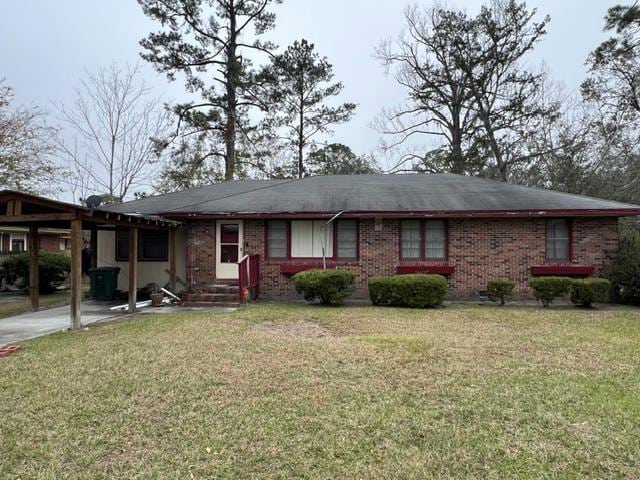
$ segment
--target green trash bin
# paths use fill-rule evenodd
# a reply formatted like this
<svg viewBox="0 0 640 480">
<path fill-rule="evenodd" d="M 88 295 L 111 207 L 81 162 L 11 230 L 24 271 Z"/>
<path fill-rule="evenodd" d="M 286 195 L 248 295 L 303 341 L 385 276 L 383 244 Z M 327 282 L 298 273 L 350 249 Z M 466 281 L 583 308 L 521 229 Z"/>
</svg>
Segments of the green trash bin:
<svg viewBox="0 0 640 480">
<path fill-rule="evenodd" d="M 120 271 L 120 267 L 101 267 L 97 268 L 93 268 L 88 271 L 90 278 L 90 287 L 91 297 L 95 300 L 101 300 L 103 301 L 114 300 L 118 282 L 118 276 Z"/>
</svg>

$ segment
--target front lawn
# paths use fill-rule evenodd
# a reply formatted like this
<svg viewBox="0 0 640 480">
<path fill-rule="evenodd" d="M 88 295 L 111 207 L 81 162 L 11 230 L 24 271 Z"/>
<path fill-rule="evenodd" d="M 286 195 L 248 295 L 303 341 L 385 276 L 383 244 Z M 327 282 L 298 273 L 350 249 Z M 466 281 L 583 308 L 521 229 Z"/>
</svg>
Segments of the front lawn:
<svg viewBox="0 0 640 480">
<path fill-rule="evenodd" d="M 474 307 L 455 306 L 434 310 L 409 310 L 362 307 L 329 308 L 300 306 L 258 305 L 227 314 L 140 315 L 131 320 L 105 324 L 76 333 L 62 333 L 24 343 L 25 351 L 0 360 L 0 478 L 44 479 L 251 478 L 638 478 L 640 467 L 640 310 L 619 308 L 603 310 Z"/>
</svg>

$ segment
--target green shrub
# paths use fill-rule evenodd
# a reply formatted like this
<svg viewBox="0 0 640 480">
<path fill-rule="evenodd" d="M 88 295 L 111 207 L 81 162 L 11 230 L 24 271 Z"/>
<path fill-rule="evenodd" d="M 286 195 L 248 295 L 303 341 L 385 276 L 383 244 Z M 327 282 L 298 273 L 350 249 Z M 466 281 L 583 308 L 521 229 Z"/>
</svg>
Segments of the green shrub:
<svg viewBox="0 0 640 480">
<path fill-rule="evenodd" d="M 602 278 L 586 278 L 573 280 L 571 287 L 571 292 L 570 296 L 571 302 L 577 305 L 588 307 L 594 302 L 607 302 L 609 299 L 609 293 L 611 289 L 611 283 L 609 280 Z"/>
<path fill-rule="evenodd" d="M 50 293 L 55 290 L 55 286 L 63 282 L 67 277 L 71 269 L 71 263 L 69 258 L 62 254 L 44 251 L 40 251 L 38 255 L 39 281 L 39 291 L 42 293 Z M 21 287 L 25 287 L 29 285 L 29 252 L 13 255 L 4 261 L 2 266 L 5 271 L 5 278 L 8 283 Z"/>
<path fill-rule="evenodd" d="M 569 293 L 571 287 L 572 279 L 567 277 L 558 277 L 551 276 L 547 277 L 541 277 L 531 278 L 529 281 L 529 285 L 533 288 L 535 298 L 542 301 L 544 307 L 549 307 L 549 306 L 555 298 L 562 297 Z"/>
<path fill-rule="evenodd" d="M 440 275 L 409 274 L 386 277 L 371 277 L 368 284 L 370 299 L 374 305 L 387 306 L 396 306 L 414 308 L 434 307 L 441 304 L 448 290 L 448 286 L 446 278 Z"/>
<path fill-rule="evenodd" d="M 307 301 L 312 302 L 317 299 L 322 304 L 334 304 L 342 302 L 353 293 L 354 287 L 354 276 L 352 272 L 342 269 L 331 269 L 325 270 L 313 269 L 297 273 L 293 278 L 295 288 L 298 294 L 302 294 Z"/>
<path fill-rule="evenodd" d="M 612 264 L 612 271 L 610 278 L 612 286 L 611 295 L 614 302 L 633 305 L 640 305 L 640 230 L 627 226 L 622 228 L 620 237 L 618 253 Z"/>
<path fill-rule="evenodd" d="M 511 280 L 505 279 L 491 279 L 487 284 L 487 290 L 489 294 L 490 298 L 500 301 L 501 306 L 505 304 L 505 297 L 510 296 L 512 292 L 515 287 L 515 283 Z"/>
</svg>

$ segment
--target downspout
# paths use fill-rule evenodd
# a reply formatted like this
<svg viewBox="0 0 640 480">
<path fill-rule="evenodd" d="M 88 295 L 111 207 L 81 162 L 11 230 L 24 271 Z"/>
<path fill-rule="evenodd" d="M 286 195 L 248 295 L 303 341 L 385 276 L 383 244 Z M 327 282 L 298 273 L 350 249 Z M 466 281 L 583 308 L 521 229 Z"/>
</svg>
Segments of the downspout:
<svg viewBox="0 0 640 480">
<path fill-rule="evenodd" d="M 326 257 L 327 231 L 327 227 L 340 216 L 344 212 L 342 210 L 336 214 L 330 219 L 321 227 L 323 234 L 322 256 L 323 262 L 323 270 L 326 270 Z"/>
</svg>

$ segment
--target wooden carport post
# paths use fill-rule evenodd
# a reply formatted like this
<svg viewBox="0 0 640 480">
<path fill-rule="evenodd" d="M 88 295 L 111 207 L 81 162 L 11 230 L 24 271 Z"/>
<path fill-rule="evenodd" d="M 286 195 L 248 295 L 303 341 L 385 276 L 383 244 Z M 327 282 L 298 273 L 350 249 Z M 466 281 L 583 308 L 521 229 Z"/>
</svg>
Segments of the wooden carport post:
<svg viewBox="0 0 640 480">
<path fill-rule="evenodd" d="M 31 225 L 29 229 L 29 257 L 30 261 L 29 264 L 29 291 L 31 307 L 33 311 L 38 311 L 39 307 L 39 279 L 38 256 L 39 245 L 38 236 L 38 227 L 35 225 Z"/>
<path fill-rule="evenodd" d="M 172 293 L 176 294 L 175 293 L 176 289 L 176 255 L 177 251 L 176 240 L 176 229 L 172 228 L 169 233 L 169 274 L 170 280 L 169 282 Z"/>
<path fill-rule="evenodd" d="M 129 301 L 129 313 L 136 313 L 137 293 L 137 263 L 138 241 L 138 230 L 135 226 L 129 229 L 129 289 L 128 293 Z"/>
<path fill-rule="evenodd" d="M 81 308 L 82 286 L 82 220 L 71 220 L 71 326 L 71 330 L 76 330 L 80 328 L 81 324 Z"/>
</svg>

